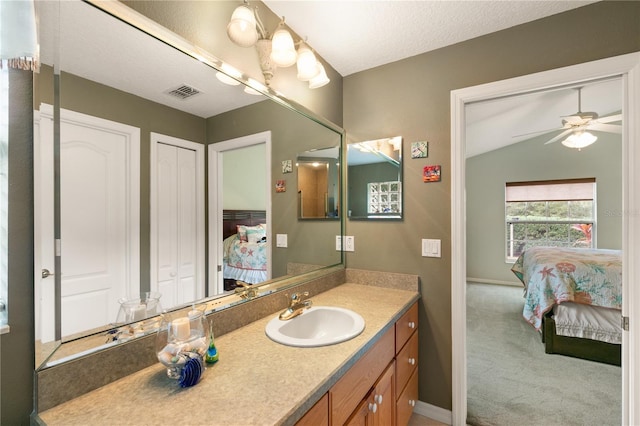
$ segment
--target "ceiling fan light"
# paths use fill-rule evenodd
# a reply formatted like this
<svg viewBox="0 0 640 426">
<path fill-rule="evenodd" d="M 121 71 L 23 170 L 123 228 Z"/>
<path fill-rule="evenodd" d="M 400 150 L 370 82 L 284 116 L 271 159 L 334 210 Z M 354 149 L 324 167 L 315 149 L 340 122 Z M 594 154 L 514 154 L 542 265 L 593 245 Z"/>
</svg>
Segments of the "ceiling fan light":
<svg viewBox="0 0 640 426">
<path fill-rule="evenodd" d="M 288 67 L 296 63 L 297 55 L 291 34 L 285 29 L 281 27 L 274 34 L 272 38 L 272 44 L 271 59 L 278 67 Z"/>
<path fill-rule="evenodd" d="M 590 145 L 596 141 L 597 137 L 591 133 L 586 131 L 579 131 L 572 134 L 564 140 L 562 142 L 563 145 L 570 148 L 580 149 Z"/>
<path fill-rule="evenodd" d="M 330 80 L 327 75 L 324 66 L 319 62 L 317 62 L 317 67 L 319 70 L 317 75 L 309 80 L 309 89 L 315 89 L 324 86 L 330 82 Z"/>
<path fill-rule="evenodd" d="M 234 11 L 227 27 L 227 32 L 228 36 L 233 42 L 242 47 L 250 47 L 254 45 L 258 39 L 258 33 L 256 27 L 257 24 L 254 12 L 247 5 L 239 5 Z"/>
<path fill-rule="evenodd" d="M 318 71 L 317 62 L 315 56 L 312 51 L 305 43 L 301 43 L 297 53 L 297 72 L 298 70 L 297 78 L 302 81 L 308 81 L 317 75 Z"/>
</svg>

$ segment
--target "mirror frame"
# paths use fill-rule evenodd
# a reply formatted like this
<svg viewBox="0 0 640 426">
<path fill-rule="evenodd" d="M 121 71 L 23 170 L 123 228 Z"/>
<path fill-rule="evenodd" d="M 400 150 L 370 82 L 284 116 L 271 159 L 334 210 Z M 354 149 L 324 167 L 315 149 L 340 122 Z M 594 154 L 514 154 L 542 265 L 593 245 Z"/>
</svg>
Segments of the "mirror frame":
<svg viewBox="0 0 640 426">
<path fill-rule="evenodd" d="M 344 172 L 346 176 L 347 184 L 346 194 L 347 210 L 347 219 L 355 221 L 402 221 L 404 218 L 404 187 L 403 158 L 404 138 L 401 136 L 396 136 L 363 141 L 349 141 L 345 143 L 345 148 L 344 161 L 346 165 Z M 390 144 L 392 139 L 400 139 L 400 146 L 398 152 L 398 180 L 401 186 L 400 193 L 400 213 L 378 213 L 370 215 L 351 216 L 351 200 L 348 182 L 350 178 L 349 173 L 349 146 L 367 142 L 375 142 L 384 141 Z"/>
<path fill-rule="evenodd" d="M 82 0 L 90 5 L 203 63 L 216 71 L 225 73 L 222 61 L 210 53 L 196 46 L 154 21 L 122 3 L 105 0 Z M 322 267 L 316 270 L 293 276 L 272 279 L 256 286 L 258 291 L 256 296 L 249 298 L 236 294 L 209 297 L 169 309 L 171 311 L 190 309 L 194 305 L 204 311 L 206 315 L 224 310 L 271 293 L 293 287 L 332 273 L 339 269 L 344 269 L 344 253 L 340 254 L 340 263 Z M 125 340 L 108 342 L 96 345 L 88 342 L 105 341 L 105 334 L 116 334 L 122 325 L 108 329 L 66 340 L 57 340 L 51 352 L 45 356 L 40 365 L 36 365 L 36 372 L 117 345 L 125 344 L 133 340 L 155 333 L 156 329 L 147 329 L 144 333 Z M 252 89 L 284 107 L 336 133 L 339 138 L 339 155 L 344 156 L 345 130 L 294 101 L 289 99 L 242 73 L 241 75 L 227 75 L 231 78 Z M 339 181 L 339 205 L 343 206 L 344 192 L 344 173 L 343 160 L 338 167 Z M 55 280 L 60 283 L 60 267 L 55 267 Z M 62 346 L 77 343 L 77 348 L 70 350 Z M 342 219 L 344 209 L 342 208 L 335 220 Z M 339 233 L 344 235 L 344 222 L 341 222 Z M 56 309 L 56 321 L 59 321 L 60 309 Z M 160 317 L 151 317 L 143 321 L 153 321 Z"/>
</svg>

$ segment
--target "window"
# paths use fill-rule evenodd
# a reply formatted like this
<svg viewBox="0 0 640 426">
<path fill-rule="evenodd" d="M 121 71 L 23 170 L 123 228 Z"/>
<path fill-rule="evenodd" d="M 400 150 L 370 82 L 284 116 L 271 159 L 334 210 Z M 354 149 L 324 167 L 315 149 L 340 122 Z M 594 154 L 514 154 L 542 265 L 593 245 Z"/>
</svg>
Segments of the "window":
<svg viewBox="0 0 640 426">
<path fill-rule="evenodd" d="M 390 182 L 376 182 L 367 184 L 368 191 L 367 196 L 368 207 L 367 212 L 370 216 L 371 214 L 390 213 L 401 213 L 401 181 L 392 181 Z"/>
<path fill-rule="evenodd" d="M 595 246 L 592 232 L 595 228 L 595 178 L 584 179 L 526 182 L 507 183 L 505 189 L 506 255 L 507 261 L 513 261 L 528 248 L 539 246 L 570 247 L 581 247 L 590 248 Z"/>
</svg>

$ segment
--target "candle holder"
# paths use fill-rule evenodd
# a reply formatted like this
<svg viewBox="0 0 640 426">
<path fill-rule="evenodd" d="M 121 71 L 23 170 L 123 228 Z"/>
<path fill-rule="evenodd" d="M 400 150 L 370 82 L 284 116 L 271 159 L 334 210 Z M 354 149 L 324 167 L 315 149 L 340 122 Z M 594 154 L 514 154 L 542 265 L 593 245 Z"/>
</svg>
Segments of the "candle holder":
<svg viewBox="0 0 640 426">
<path fill-rule="evenodd" d="M 176 379 L 180 379 L 182 371 L 189 361 L 195 357 L 203 359 L 208 347 L 208 343 L 206 335 L 205 318 L 203 312 L 195 309 L 186 314 L 184 312 L 166 313 L 162 315 L 161 325 L 158 330 L 156 341 L 156 349 L 158 361 L 167 368 L 167 374 L 169 378 Z"/>
</svg>

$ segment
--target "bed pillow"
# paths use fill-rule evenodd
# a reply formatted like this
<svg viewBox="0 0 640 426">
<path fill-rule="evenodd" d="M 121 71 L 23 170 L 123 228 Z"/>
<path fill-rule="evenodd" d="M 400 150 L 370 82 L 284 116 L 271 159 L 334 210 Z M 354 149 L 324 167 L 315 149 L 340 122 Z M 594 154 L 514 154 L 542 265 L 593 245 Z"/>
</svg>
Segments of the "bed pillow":
<svg viewBox="0 0 640 426">
<path fill-rule="evenodd" d="M 237 231 L 238 239 L 243 242 L 248 242 L 248 231 L 260 231 L 264 234 L 266 235 L 266 226 L 261 225 L 253 226 L 241 225 L 237 225 Z"/>
<path fill-rule="evenodd" d="M 249 227 L 247 230 L 247 241 L 250 243 L 257 243 L 264 238 L 266 238 L 266 230 L 259 226 L 256 227 Z"/>
</svg>

